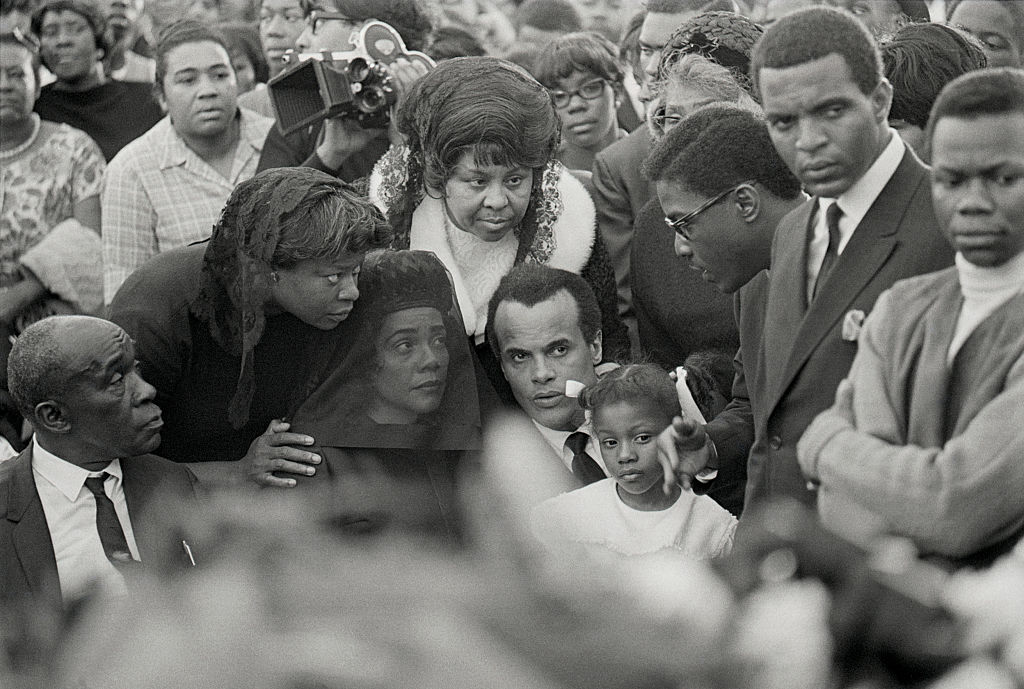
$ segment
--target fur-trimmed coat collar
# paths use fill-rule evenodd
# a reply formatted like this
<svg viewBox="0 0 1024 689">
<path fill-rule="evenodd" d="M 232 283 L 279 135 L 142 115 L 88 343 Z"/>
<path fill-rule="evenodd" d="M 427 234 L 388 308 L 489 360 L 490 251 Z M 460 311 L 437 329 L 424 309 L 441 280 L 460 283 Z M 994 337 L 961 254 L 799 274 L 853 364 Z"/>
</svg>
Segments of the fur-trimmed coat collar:
<svg viewBox="0 0 1024 689">
<path fill-rule="evenodd" d="M 561 200 L 562 211 L 553 224 L 553 248 L 544 264 L 579 274 L 590 258 L 596 240 L 596 213 L 592 199 L 582 184 L 566 168 L 561 168 L 556 189 Z M 445 212 L 441 200 L 426 194 L 413 214 L 408 246 L 396 247 L 430 251 L 439 258 L 451 274 L 467 331 L 471 336 L 476 317 L 466 284 L 461 275 L 447 240 L 445 229 Z M 370 179 L 369 194 L 371 201 L 386 214 L 387 210 L 381 194 L 382 176 L 379 169 L 375 169 Z M 532 241 L 536 238 L 520 237 L 520 249 L 517 253 L 516 263 L 522 263 L 526 259 L 529 246 L 524 241 Z"/>
</svg>

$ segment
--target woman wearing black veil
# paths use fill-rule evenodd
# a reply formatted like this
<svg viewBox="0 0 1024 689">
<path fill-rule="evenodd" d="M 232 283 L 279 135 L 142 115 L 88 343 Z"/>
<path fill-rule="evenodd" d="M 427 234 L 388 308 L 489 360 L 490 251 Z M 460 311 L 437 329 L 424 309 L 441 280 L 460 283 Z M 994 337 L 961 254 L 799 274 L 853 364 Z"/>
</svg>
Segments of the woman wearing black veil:
<svg viewBox="0 0 1024 689">
<path fill-rule="evenodd" d="M 394 529 L 429 533 L 447 540 L 457 539 L 459 530 L 455 494 L 457 473 L 468 453 L 479 448 L 481 427 L 475 360 L 469 348 L 460 311 L 448 274 L 442 263 L 430 252 L 404 250 L 372 253 L 364 260 L 359 282 L 360 296 L 345 326 L 346 337 L 337 339 L 337 349 L 322 352 L 322 360 L 311 369 L 320 372 L 308 381 L 306 397 L 291 417 L 292 429 L 317 439 L 312 449 L 325 459 L 313 478 L 299 478 L 299 486 L 320 487 L 329 494 L 333 522 L 347 532 L 377 532 Z"/>
</svg>

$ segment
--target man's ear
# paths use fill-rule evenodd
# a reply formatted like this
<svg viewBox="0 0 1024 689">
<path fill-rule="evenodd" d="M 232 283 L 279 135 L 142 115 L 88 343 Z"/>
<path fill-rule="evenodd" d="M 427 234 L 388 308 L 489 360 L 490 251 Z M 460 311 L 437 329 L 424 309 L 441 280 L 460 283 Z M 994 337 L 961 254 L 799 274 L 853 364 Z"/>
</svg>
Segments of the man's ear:
<svg viewBox="0 0 1024 689">
<path fill-rule="evenodd" d="M 56 434 L 65 434 L 71 431 L 71 423 L 61 403 L 51 400 L 36 404 L 31 421 L 40 430 Z"/>
<path fill-rule="evenodd" d="M 596 366 L 602 362 L 602 331 L 599 329 L 596 333 L 594 340 L 589 346 L 591 350 L 593 364 Z"/>
<path fill-rule="evenodd" d="M 742 219 L 747 223 L 752 223 L 758 218 L 762 202 L 759 192 L 753 185 L 744 184 L 737 188 L 736 195 L 736 206 Z"/>
<path fill-rule="evenodd" d="M 893 91 L 891 84 L 886 78 L 882 78 L 870 97 L 876 120 L 879 124 L 884 123 L 888 124 L 889 113 L 892 105 Z"/>
</svg>

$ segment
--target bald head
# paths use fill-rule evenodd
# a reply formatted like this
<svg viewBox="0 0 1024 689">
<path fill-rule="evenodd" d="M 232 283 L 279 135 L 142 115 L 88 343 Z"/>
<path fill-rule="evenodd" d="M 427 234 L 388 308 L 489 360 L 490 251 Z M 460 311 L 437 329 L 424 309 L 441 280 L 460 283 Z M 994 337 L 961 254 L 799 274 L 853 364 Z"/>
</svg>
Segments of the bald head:
<svg viewBox="0 0 1024 689">
<path fill-rule="evenodd" d="M 83 376 L 99 370 L 103 351 L 110 352 L 130 345 L 130 339 L 122 329 L 112 322 L 90 316 L 71 315 L 49 317 L 31 325 L 18 337 L 9 356 L 8 367 L 9 390 L 24 417 L 31 419 L 37 405 L 42 402 L 56 400 Z"/>
</svg>

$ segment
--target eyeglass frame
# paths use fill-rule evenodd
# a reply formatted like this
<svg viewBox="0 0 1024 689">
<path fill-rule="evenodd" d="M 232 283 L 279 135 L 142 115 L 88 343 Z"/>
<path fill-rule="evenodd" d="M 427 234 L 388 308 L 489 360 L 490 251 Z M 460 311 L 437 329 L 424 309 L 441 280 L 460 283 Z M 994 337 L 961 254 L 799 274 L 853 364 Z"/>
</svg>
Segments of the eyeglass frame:
<svg viewBox="0 0 1024 689">
<path fill-rule="evenodd" d="M 362 23 L 345 14 L 334 12 L 329 12 L 321 10 L 311 10 L 306 18 L 307 24 L 309 25 L 312 35 L 317 35 L 319 31 L 316 24 L 321 21 L 344 21 L 356 26 Z"/>
<path fill-rule="evenodd" d="M 682 238 L 688 241 L 690 239 L 686 231 L 687 226 L 697 217 L 724 199 L 744 186 L 751 186 L 756 184 L 756 180 L 747 180 L 736 185 L 713 197 L 692 211 L 674 220 L 665 215 L 664 220 L 666 225 Z"/>
<path fill-rule="evenodd" d="M 576 89 L 571 91 L 567 91 L 560 89 L 547 89 L 552 101 L 556 108 L 565 108 L 569 106 L 574 96 L 579 96 L 582 100 L 589 101 L 597 100 L 605 93 L 605 87 L 609 84 L 608 80 L 601 77 L 596 77 L 583 83 Z M 587 96 L 582 92 L 585 87 L 596 82 L 601 82 L 601 90 L 592 96 Z M 562 96 L 566 97 L 565 103 L 561 105 L 557 102 Z"/>
</svg>

